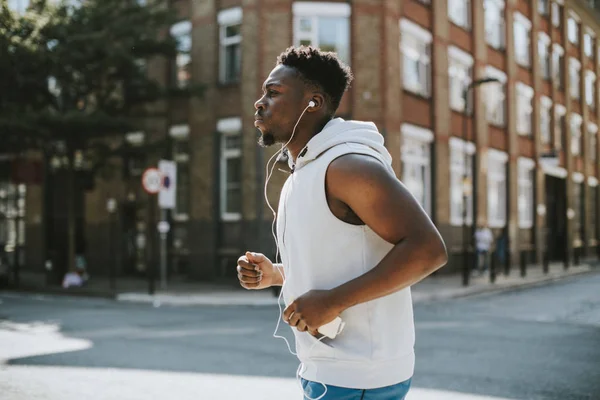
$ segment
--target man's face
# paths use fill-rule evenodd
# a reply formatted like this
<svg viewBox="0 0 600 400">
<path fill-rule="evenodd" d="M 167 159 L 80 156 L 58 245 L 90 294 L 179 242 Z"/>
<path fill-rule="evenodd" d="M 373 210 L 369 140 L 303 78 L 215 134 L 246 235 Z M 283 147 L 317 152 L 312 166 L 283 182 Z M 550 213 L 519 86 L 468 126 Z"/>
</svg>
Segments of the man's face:
<svg viewBox="0 0 600 400">
<path fill-rule="evenodd" d="M 259 140 L 259 144 L 266 147 L 278 143 L 287 143 L 291 136 L 295 124 L 303 109 L 303 103 L 305 86 L 294 69 L 283 65 L 279 65 L 273 69 L 263 85 L 263 95 L 255 104 L 255 126 L 261 131 L 261 136 Z"/>
</svg>

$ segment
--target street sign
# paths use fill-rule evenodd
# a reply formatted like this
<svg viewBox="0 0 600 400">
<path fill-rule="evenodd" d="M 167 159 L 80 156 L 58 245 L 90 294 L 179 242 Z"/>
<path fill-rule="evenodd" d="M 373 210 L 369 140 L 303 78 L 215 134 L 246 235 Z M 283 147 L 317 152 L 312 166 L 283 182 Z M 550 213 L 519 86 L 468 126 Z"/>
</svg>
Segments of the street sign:
<svg viewBox="0 0 600 400">
<path fill-rule="evenodd" d="M 142 184 L 145 191 L 150 194 L 154 194 L 158 193 L 161 189 L 162 185 L 162 175 L 160 171 L 156 168 L 147 168 L 143 174 L 142 179 Z"/>
<path fill-rule="evenodd" d="M 159 193 L 158 203 L 160 208 L 165 209 L 174 209 L 176 205 L 176 194 L 177 172 L 177 166 L 175 161 L 160 160 L 158 165 L 162 178 L 162 186 Z"/>
<path fill-rule="evenodd" d="M 170 229 L 170 224 L 166 221 L 160 221 L 157 226 L 159 233 L 164 234 L 168 233 Z"/>
</svg>

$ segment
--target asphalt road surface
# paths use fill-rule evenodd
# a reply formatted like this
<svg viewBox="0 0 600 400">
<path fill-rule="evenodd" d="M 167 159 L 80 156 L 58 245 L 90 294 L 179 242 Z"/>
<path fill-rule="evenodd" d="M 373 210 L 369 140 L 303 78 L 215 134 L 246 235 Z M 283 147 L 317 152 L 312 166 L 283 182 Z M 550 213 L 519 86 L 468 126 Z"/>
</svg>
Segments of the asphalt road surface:
<svg viewBox="0 0 600 400">
<path fill-rule="evenodd" d="M 272 337 L 278 314 L 277 307 L 232 307 L 228 306 L 162 307 L 83 298 L 40 296 L 0 293 L 0 399 L 4 400 L 197 399 L 249 400 L 302 399 L 302 393 L 294 378 L 298 363 L 281 340 Z M 417 334 L 417 367 L 409 400 L 533 400 L 542 399 L 555 400 L 600 399 L 600 274 L 587 274 L 549 285 L 512 292 L 417 305 L 415 311 Z M 290 338 L 290 328 L 283 324 L 279 331 Z"/>
</svg>

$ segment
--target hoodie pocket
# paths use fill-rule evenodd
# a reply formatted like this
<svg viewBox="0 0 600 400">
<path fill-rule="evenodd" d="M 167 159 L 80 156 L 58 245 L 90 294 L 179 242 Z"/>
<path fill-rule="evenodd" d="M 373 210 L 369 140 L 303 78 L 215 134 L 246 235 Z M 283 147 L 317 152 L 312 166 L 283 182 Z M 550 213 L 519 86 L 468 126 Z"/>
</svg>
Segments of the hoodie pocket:
<svg viewBox="0 0 600 400">
<path fill-rule="evenodd" d="M 332 340 L 327 338 L 320 340 L 305 332 L 301 333 L 299 332 L 296 336 L 298 351 L 298 357 L 301 359 L 335 359 L 336 350 L 329 342 Z"/>
</svg>

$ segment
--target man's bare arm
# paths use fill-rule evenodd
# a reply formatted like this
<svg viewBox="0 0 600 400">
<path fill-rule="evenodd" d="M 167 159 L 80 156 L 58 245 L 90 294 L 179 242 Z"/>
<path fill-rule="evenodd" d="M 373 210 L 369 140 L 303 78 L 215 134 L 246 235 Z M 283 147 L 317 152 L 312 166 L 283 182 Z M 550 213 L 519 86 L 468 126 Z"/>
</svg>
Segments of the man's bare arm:
<svg viewBox="0 0 600 400">
<path fill-rule="evenodd" d="M 447 263 L 447 252 L 443 241 L 437 229 L 409 191 L 377 160 L 368 156 L 351 154 L 340 157 L 330 164 L 327 174 L 327 187 L 328 195 L 348 205 L 361 220 L 383 239 L 395 245 L 379 264 L 367 273 L 332 290 L 332 298 L 341 311 L 355 305 L 385 296 L 412 285 L 418 282 Z"/>
</svg>

